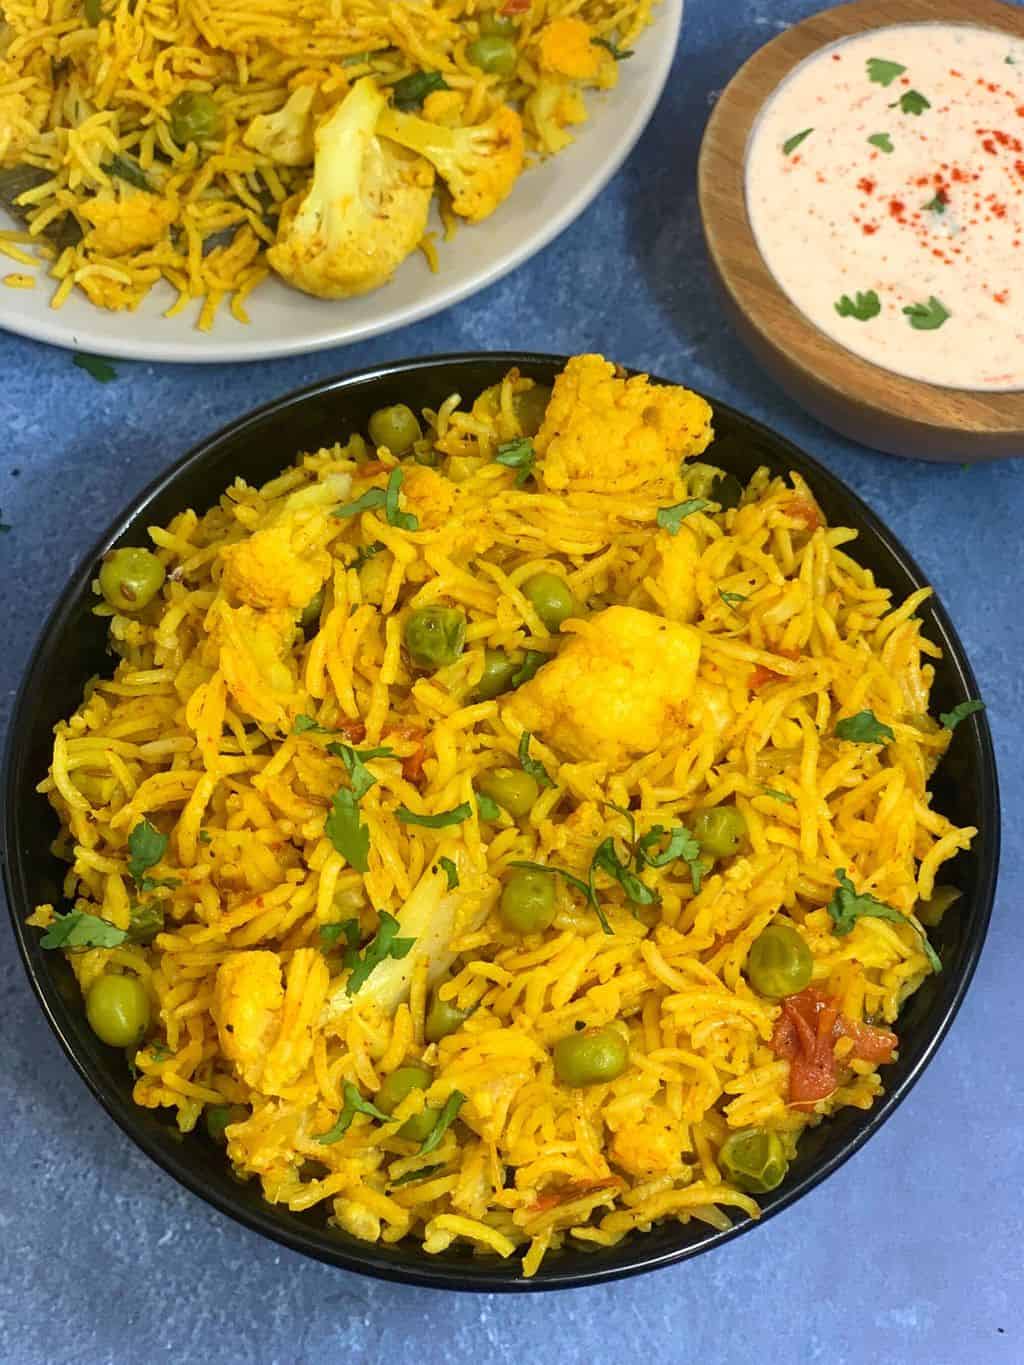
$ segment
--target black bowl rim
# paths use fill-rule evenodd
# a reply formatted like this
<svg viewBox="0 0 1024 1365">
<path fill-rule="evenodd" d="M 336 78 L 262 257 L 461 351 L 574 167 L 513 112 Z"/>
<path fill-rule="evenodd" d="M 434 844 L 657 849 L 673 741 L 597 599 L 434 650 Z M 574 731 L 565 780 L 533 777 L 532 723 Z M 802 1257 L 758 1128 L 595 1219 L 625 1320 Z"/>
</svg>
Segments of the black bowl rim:
<svg viewBox="0 0 1024 1365">
<path fill-rule="evenodd" d="M 473 1273 L 414 1252 L 415 1264 L 400 1266 L 377 1255 L 373 1243 L 353 1247 L 320 1239 L 298 1221 L 286 1229 L 262 1213 L 238 1207 L 170 1151 L 162 1151 L 137 1124 L 138 1110 L 94 1076 L 62 1029 L 50 998 L 56 990 L 42 979 L 30 959 L 25 921 L 17 912 L 24 875 L 16 840 L 16 806 L 22 768 L 17 720 L 36 686 L 34 675 L 50 638 L 65 630 L 75 595 L 101 556 L 145 506 L 174 483 L 185 470 L 201 464 L 223 440 L 330 392 L 434 369 L 491 362 L 509 366 L 563 366 L 568 357 L 540 352 L 499 351 L 452 353 L 416 357 L 355 369 L 292 391 L 245 414 L 198 443 L 149 484 L 111 524 L 70 576 L 38 637 L 13 706 L 3 762 L 5 800 L 3 870 L 8 907 L 23 965 L 44 1013 L 65 1054 L 96 1099 L 130 1139 L 173 1179 L 221 1212 L 284 1247 L 337 1267 L 380 1279 L 422 1287 L 475 1292 L 531 1292 L 584 1287 L 664 1268 L 731 1241 L 786 1209 L 836 1171 L 877 1132 L 907 1096 L 937 1052 L 959 1010 L 978 963 L 991 917 L 1000 852 L 998 776 L 986 713 L 977 714 L 971 736 L 980 775 L 981 791 L 979 817 L 987 826 L 989 857 L 981 868 L 973 932 L 966 941 L 963 970 L 943 1014 L 913 1069 L 869 1110 L 861 1127 L 828 1159 L 783 1191 L 762 1198 L 760 1219 L 743 1219 L 724 1232 L 711 1229 L 695 1243 L 645 1255 L 643 1234 L 627 1242 L 620 1258 L 592 1267 L 555 1268 L 530 1281 L 510 1267 L 507 1273 Z M 929 581 L 904 546 L 850 487 L 787 438 L 735 408 L 708 396 L 713 409 L 736 416 L 813 474 L 814 479 L 858 513 L 868 531 L 919 586 Z M 978 696 L 977 683 L 961 641 L 936 593 L 929 602 L 965 699 Z"/>
</svg>

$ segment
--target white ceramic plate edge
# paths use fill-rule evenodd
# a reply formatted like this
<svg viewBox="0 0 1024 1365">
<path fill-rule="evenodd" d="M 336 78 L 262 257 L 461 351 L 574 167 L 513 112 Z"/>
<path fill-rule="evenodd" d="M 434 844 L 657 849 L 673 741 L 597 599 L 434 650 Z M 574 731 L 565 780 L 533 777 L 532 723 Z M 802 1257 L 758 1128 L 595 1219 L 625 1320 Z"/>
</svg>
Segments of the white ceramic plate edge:
<svg viewBox="0 0 1024 1365">
<path fill-rule="evenodd" d="M 248 303 L 254 322 L 243 328 L 222 311 L 211 334 L 197 333 L 191 326 L 186 338 L 174 337 L 175 321 L 159 318 L 154 331 L 168 330 L 167 337 L 133 334 L 132 322 L 139 313 L 102 314 L 82 298 L 74 311 L 70 302 L 61 310 L 51 310 L 43 290 L 28 292 L 3 290 L 0 300 L 0 328 L 53 345 L 122 359 L 190 363 L 253 361 L 302 354 L 360 341 L 409 325 L 440 312 L 491 285 L 542 250 L 587 208 L 629 156 L 654 112 L 671 70 L 682 24 L 684 0 L 662 0 L 652 25 L 639 42 L 650 44 L 646 84 L 615 139 L 612 150 L 595 171 L 583 177 L 541 227 L 525 235 L 520 246 L 499 253 L 496 258 L 478 266 L 451 287 L 392 305 L 360 320 L 325 326 L 288 338 L 258 330 L 259 290 Z M 577 140 L 602 136 L 606 119 L 623 112 L 623 105 L 616 102 L 617 89 L 599 107 L 595 107 Z M 541 169 L 530 172 L 503 208 L 514 203 Z M 385 300 L 394 283 L 366 298 Z M 92 313 L 103 319 L 107 326 L 90 326 Z M 555 159 L 555 166 L 572 155 L 572 148 Z M 486 224 L 462 231 L 484 233 Z M 27 311 L 18 314 L 18 304 L 28 305 Z M 308 300 L 327 310 L 332 305 Z M 227 330 L 234 331 L 229 340 L 222 337 Z"/>
</svg>

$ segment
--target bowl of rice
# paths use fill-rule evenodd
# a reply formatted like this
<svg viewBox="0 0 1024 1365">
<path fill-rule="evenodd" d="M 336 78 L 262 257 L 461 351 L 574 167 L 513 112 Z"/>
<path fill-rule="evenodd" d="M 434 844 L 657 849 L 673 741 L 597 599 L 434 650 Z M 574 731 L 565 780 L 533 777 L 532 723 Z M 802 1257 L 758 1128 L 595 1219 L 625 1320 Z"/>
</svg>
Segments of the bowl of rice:
<svg viewBox="0 0 1024 1365">
<path fill-rule="evenodd" d="M 912 560 L 865 504 L 805 453 L 728 406 L 593 357 L 495 354 L 417 360 L 336 378 L 270 404 L 202 443 L 137 499 L 77 570 L 45 628 L 14 709 L 6 768 L 5 876 L 15 930 L 33 988 L 73 1065 L 116 1122 L 168 1173 L 222 1211 L 291 1248 L 359 1273 L 441 1288 L 521 1291 L 583 1285 L 672 1264 L 756 1226 L 836 1170 L 894 1110 L 932 1057 L 964 996 L 984 941 L 998 866 L 999 805 L 992 744 L 970 666 L 951 623 Z"/>
</svg>

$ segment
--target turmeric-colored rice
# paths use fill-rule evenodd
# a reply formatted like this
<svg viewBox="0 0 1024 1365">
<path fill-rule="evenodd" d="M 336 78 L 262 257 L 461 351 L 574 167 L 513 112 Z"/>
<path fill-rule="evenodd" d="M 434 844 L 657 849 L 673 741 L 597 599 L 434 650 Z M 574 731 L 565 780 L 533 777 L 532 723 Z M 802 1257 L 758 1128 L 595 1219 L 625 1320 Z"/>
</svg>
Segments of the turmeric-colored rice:
<svg viewBox="0 0 1024 1365">
<path fill-rule="evenodd" d="M 120 663 L 57 728 L 52 768 L 42 785 L 59 816 L 71 909 L 113 925 L 122 942 L 67 953 L 84 994 L 110 974 L 136 974 L 151 998 L 151 1027 L 133 1055 L 137 1104 L 172 1109 L 184 1134 L 219 1113 L 232 1166 L 293 1211 L 319 1206 L 340 1236 L 389 1243 L 411 1237 L 435 1254 L 457 1241 L 488 1257 L 520 1257 L 527 1277 L 558 1247 L 607 1246 L 664 1218 L 728 1227 L 734 1212 L 757 1217 L 758 1202 L 723 1166 L 722 1145 L 737 1131 L 769 1134 L 784 1168 L 805 1129 L 848 1105 L 869 1109 L 884 1088 L 878 1061 L 859 1054 L 863 1039 L 889 1038 L 903 1002 L 933 969 L 916 911 L 931 900 L 940 868 L 973 838 L 932 808 L 927 783 L 950 737 L 927 713 L 936 647 L 920 633 L 921 591 L 899 604 L 849 552 L 856 533 L 827 524 L 803 480 L 755 473 L 737 505 L 720 511 L 702 454 L 712 437 L 709 406 L 692 392 L 624 379 L 598 357 L 576 357 L 557 382 L 538 433 L 536 386 L 512 370 L 499 386 L 422 414 L 426 432 L 402 461 L 360 438 L 307 454 L 259 490 L 237 480 L 205 515 L 187 509 L 149 535 L 168 576 L 156 599 L 134 615 L 99 606 Z M 745 832 L 732 855 L 633 865 L 646 894 L 591 862 L 606 839 L 623 867 L 650 830 L 699 829 L 702 811 L 735 810 Z M 770 924 L 795 930 L 812 956 L 811 996 L 770 997 L 751 985 L 750 948 Z M 605 1027 L 628 1045 L 628 1064 L 614 1079 L 581 1087 L 558 1078 L 552 1052 L 559 1039 Z M 801 998 L 831 1010 L 824 1062 L 833 1088 L 811 1103 L 794 1100 L 797 1058 L 786 1019 Z M 514 930 L 498 899 L 520 861 L 561 869 L 596 891 L 554 873 L 556 918 L 540 933 Z M 437 671 L 414 667 L 404 641 L 410 614 L 438 604 L 465 616 L 465 646 Z M 517 769 L 524 756 L 550 778 L 518 819 L 480 800 L 495 766 Z M 331 816 L 352 797 L 351 752 L 381 747 L 355 806 L 369 836 L 365 876 Z M 560 631 L 548 631 L 523 586 L 540 571 L 561 576 L 577 604 Z M 383 925 L 385 911 L 413 943 L 404 957 L 387 957 L 350 993 L 351 970 Z M 541 667 L 494 698 L 477 700 L 487 649 Z M 401 1066 L 428 1071 L 387 1117 L 360 1111 Z M 841 870 L 874 907 L 842 931 L 830 910 Z M 146 821 L 159 838 L 157 861 L 129 872 L 130 837 Z M 835 727 L 868 711 L 891 739 L 840 738 Z M 437 1042 L 424 1035 L 438 1000 L 464 1013 Z M 395 815 L 433 816 L 464 810 L 437 830 Z M 396 468 L 402 475 L 398 504 L 379 505 Z M 164 927 L 146 944 L 135 926 L 156 915 Z M 61 925 L 53 906 L 41 906 L 32 922 Z M 416 1140 L 398 1132 L 419 1117 Z"/>
</svg>

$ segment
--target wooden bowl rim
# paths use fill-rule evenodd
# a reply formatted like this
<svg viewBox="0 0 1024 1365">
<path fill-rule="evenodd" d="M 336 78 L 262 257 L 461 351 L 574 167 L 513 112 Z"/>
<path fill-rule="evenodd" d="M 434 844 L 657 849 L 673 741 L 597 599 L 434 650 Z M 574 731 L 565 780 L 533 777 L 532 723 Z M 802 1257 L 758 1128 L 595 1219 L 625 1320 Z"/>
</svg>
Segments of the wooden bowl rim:
<svg viewBox="0 0 1024 1365">
<path fill-rule="evenodd" d="M 912 23 L 961 23 L 1000 30 L 1024 39 L 1024 10 L 995 0 L 856 0 L 814 14 L 770 40 L 746 61 L 719 96 L 704 133 L 698 165 L 698 200 L 709 254 L 735 309 L 757 333 L 761 343 L 797 371 L 808 386 L 827 389 L 846 405 L 852 399 L 863 405 L 866 414 L 875 411 L 940 437 L 943 432 L 967 433 L 982 440 L 1020 436 L 1024 444 L 1024 389 L 992 392 L 955 388 L 907 378 L 855 355 L 816 327 L 788 297 L 767 266 L 755 240 L 747 209 L 745 179 L 746 155 L 750 134 L 767 101 L 796 67 L 818 51 L 838 41 L 880 28 Z M 775 337 L 780 319 L 786 323 L 787 340 L 784 348 Z"/>
</svg>

